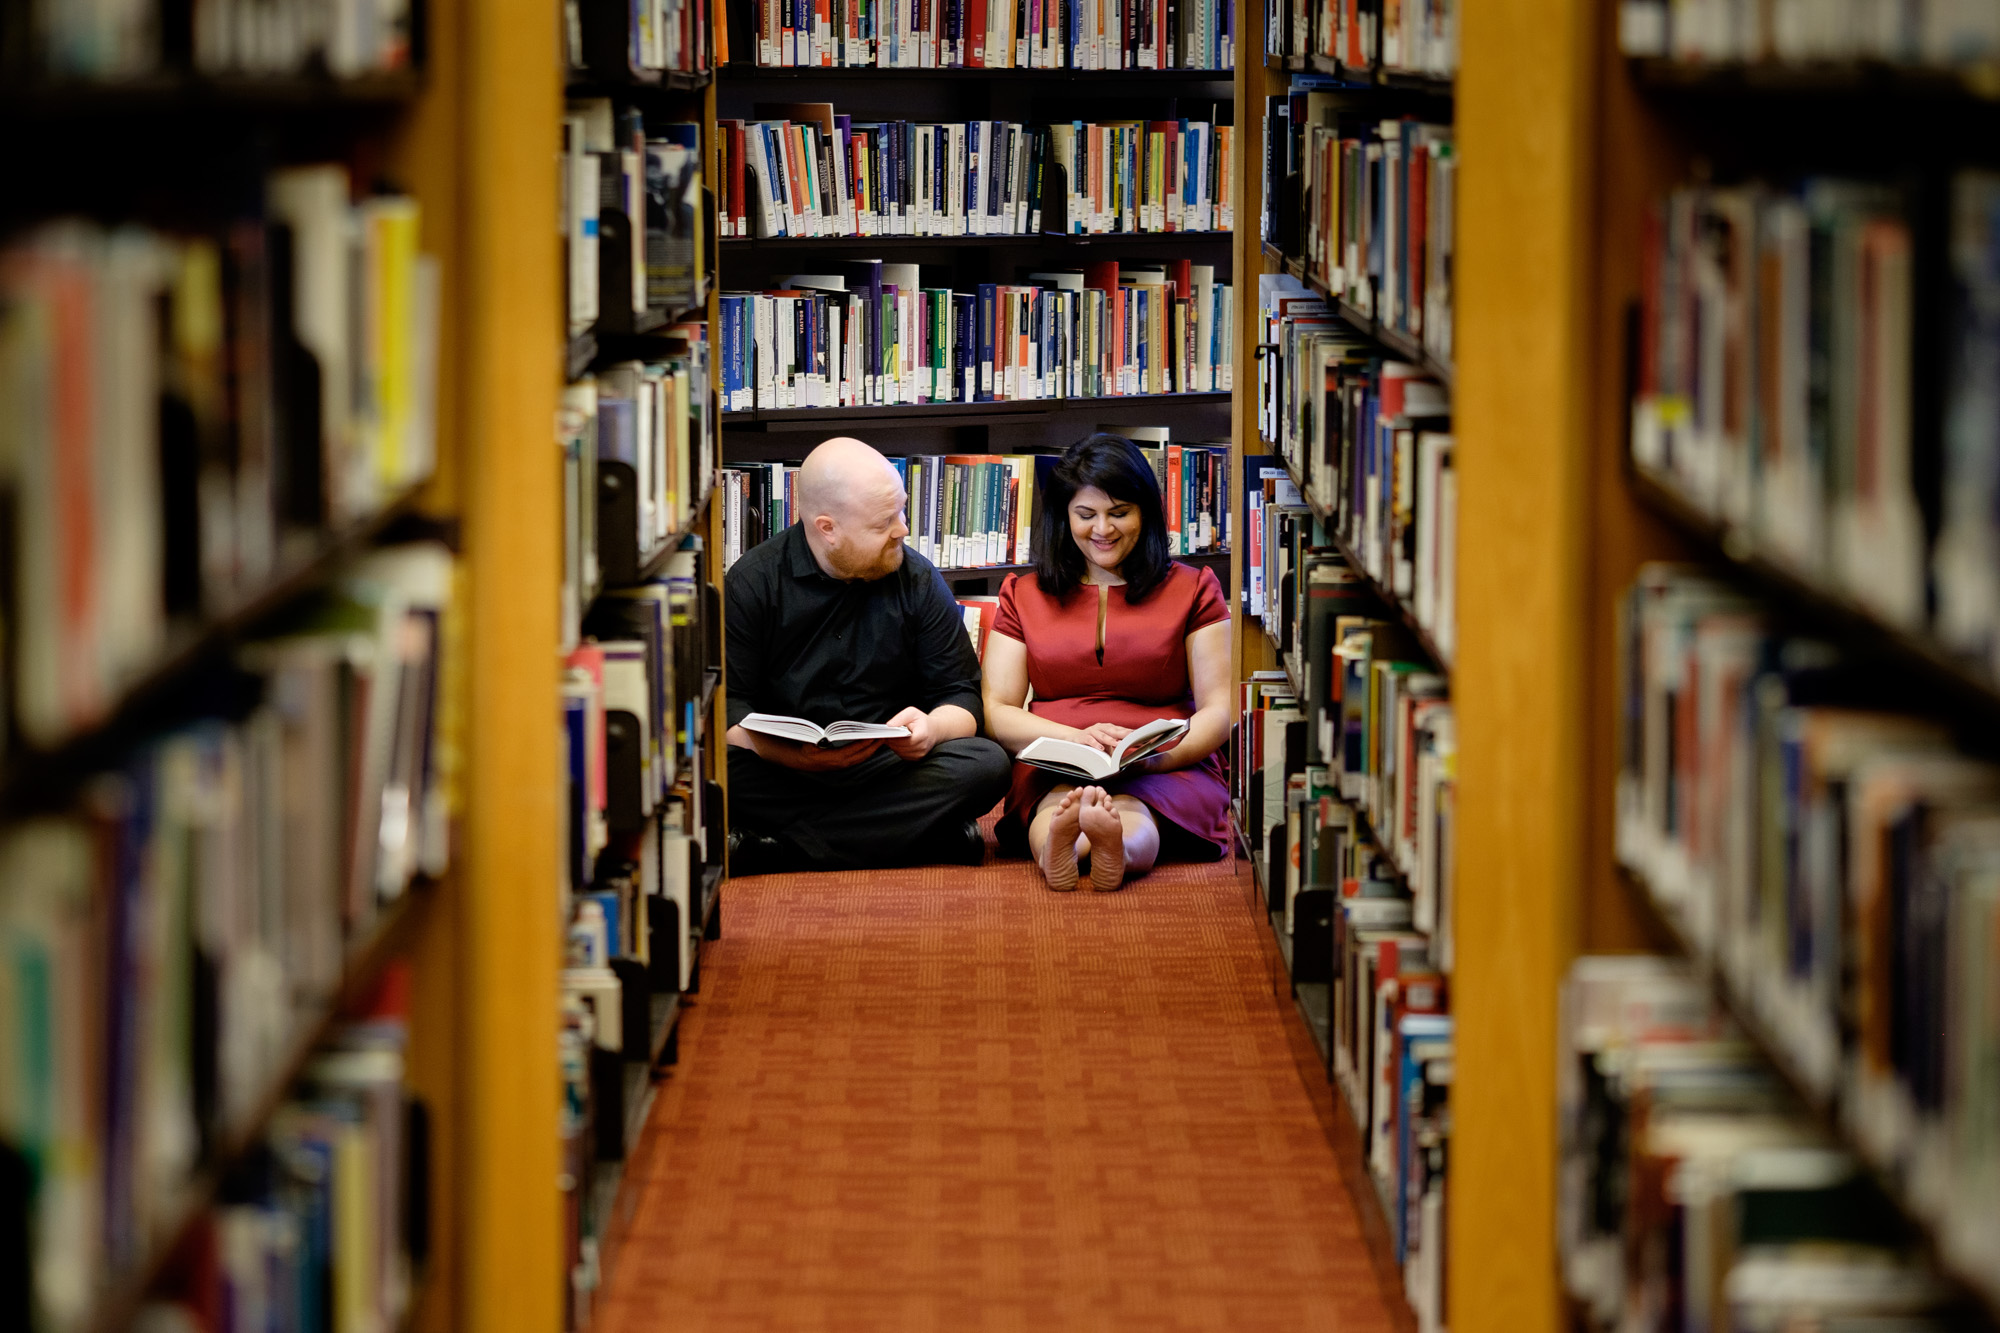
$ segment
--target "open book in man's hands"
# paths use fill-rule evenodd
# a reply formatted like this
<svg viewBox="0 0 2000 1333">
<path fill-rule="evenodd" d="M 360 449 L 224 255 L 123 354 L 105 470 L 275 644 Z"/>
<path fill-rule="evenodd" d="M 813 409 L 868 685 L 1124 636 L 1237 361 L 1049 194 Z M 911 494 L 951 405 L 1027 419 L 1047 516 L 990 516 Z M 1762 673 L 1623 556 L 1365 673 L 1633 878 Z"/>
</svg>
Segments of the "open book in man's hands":
<svg viewBox="0 0 2000 1333">
<path fill-rule="evenodd" d="M 1149 756 L 1177 742 L 1190 729 L 1187 721 L 1160 717 L 1132 731 L 1109 753 L 1084 744 L 1048 737 L 1036 738 L 1015 756 L 1022 762 L 1051 771 L 1086 780 L 1104 780 L 1118 775 L 1135 766 Z"/>
<path fill-rule="evenodd" d="M 782 739 L 825 748 L 833 748 L 860 741 L 906 738 L 911 734 L 907 727 L 844 721 L 835 722 L 822 727 L 803 718 L 752 712 L 739 723 L 746 729 Z"/>
</svg>

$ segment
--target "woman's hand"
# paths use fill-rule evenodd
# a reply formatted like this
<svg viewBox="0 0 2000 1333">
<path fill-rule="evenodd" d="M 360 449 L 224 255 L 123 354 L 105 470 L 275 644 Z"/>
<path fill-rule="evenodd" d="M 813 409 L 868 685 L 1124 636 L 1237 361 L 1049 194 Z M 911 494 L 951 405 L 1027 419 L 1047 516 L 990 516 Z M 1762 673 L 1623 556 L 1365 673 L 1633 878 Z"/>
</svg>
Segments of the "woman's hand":
<svg viewBox="0 0 2000 1333">
<path fill-rule="evenodd" d="M 1099 722 L 1081 730 L 1081 740 L 1107 753 L 1113 750 L 1134 729 L 1107 722 Z"/>
</svg>

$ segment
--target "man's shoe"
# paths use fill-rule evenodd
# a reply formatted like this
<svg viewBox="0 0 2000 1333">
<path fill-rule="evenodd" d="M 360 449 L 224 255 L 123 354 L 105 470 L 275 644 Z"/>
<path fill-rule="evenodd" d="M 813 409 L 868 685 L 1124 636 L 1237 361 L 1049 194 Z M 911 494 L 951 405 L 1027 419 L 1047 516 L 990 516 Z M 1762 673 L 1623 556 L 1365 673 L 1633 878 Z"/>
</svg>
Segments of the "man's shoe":
<svg viewBox="0 0 2000 1333">
<path fill-rule="evenodd" d="M 776 836 L 749 829 L 731 829 L 728 838 L 727 861 L 729 875 L 733 877 L 785 873 L 794 869 L 798 859 L 791 845 Z"/>
<path fill-rule="evenodd" d="M 962 865 L 976 867 L 984 864 L 986 856 L 986 840 L 976 820 L 966 820 L 957 825 L 944 827 L 930 835 L 923 844 L 918 864 Z"/>
</svg>

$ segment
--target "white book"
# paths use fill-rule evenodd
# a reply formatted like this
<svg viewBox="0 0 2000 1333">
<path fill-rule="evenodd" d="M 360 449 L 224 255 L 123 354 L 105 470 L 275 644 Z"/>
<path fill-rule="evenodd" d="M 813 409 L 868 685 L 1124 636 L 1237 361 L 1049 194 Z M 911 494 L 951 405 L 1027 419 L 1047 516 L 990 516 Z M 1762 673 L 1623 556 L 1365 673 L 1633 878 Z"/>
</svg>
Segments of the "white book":
<svg viewBox="0 0 2000 1333">
<path fill-rule="evenodd" d="M 598 188 L 599 166 L 596 158 L 578 147 L 569 155 L 566 179 L 568 204 L 569 278 L 569 311 L 571 332 L 582 332 L 595 322 L 599 314 L 599 235 Z M 573 132 L 573 142 L 580 145 L 584 133 L 582 116 L 570 117 L 565 132 Z"/>
<path fill-rule="evenodd" d="M 744 126 L 745 164 L 750 177 L 754 200 L 748 211 L 756 236 L 764 238 L 786 236 L 785 213 L 779 202 L 781 196 L 771 157 L 769 138 L 763 123 L 749 123 Z"/>
<path fill-rule="evenodd" d="M 1022 763 L 1081 779 L 1102 781 L 1129 770 L 1148 757 L 1172 745 L 1187 733 L 1189 725 L 1186 720 L 1159 718 L 1133 730 L 1110 753 L 1079 743 L 1048 737 L 1036 738 L 1015 756 Z"/>
<path fill-rule="evenodd" d="M 777 407 L 775 328 L 776 299 L 763 296 L 751 297 L 754 312 L 755 340 L 756 404 L 759 408 L 772 409 Z"/>
<path fill-rule="evenodd" d="M 909 728 L 851 721 L 836 721 L 823 727 L 804 718 L 752 712 L 740 723 L 746 730 L 823 749 L 835 748 L 860 741 L 906 738 L 910 735 Z"/>
</svg>

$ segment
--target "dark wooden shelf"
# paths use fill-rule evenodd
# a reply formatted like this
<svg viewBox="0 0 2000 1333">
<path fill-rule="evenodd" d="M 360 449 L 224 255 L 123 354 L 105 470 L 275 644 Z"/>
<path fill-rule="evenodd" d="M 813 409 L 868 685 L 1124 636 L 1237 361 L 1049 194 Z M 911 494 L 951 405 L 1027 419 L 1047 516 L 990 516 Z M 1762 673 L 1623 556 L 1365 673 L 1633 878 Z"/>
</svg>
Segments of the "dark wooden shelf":
<svg viewBox="0 0 2000 1333">
<path fill-rule="evenodd" d="M 40 751 L 23 747 L 10 756 L 0 780 L 0 814 L 43 808 L 63 798 L 82 778 L 115 762 L 120 753 L 172 720 L 167 704 L 200 671 L 280 608 L 320 586 L 365 549 L 392 523 L 414 512 L 417 488 L 411 488 L 370 517 L 321 538 L 310 553 L 290 561 L 282 572 L 228 611 L 198 625 L 182 625 L 169 633 L 169 647 L 157 663 L 130 684 L 100 723 L 81 729 L 54 747 Z"/>
<path fill-rule="evenodd" d="M 170 72 L 118 81 L 62 80 L 22 81 L 0 92 L 0 119 L 52 120 L 140 115 L 151 116 L 227 111 L 259 114 L 373 112 L 398 109 L 412 103 L 422 90 L 423 74 L 413 69 L 347 79 L 308 75 L 284 76 L 216 75 Z"/>
<path fill-rule="evenodd" d="M 1106 82 L 1128 82 L 1144 84 L 1177 83 L 1233 83 L 1234 69 L 1108 70 L 996 68 L 925 68 L 761 67 L 754 64 L 732 63 L 720 71 L 730 85 L 756 81 L 811 79 L 886 79 L 900 81 L 955 81 L 1088 82 L 1101 85 Z"/>
<path fill-rule="evenodd" d="M 1901 668 L 1961 714 L 1971 711 L 1990 725 L 2000 725 L 2000 682 L 1929 636 L 1895 628 L 1852 603 L 1836 590 L 1823 587 L 1752 551 L 1747 543 L 1720 521 L 1706 515 L 1665 484 L 1630 466 L 1627 473 L 1632 491 L 1643 506 L 1672 525 L 1711 560 L 1732 570 L 1797 620 L 1859 654 Z"/>
<path fill-rule="evenodd" d="M 1180 406 L 1219 405 L 1231 402 L 1232 393 L 1214 392 L 1075 398 L 1060 398 L 982 402 L 957 402 L 792 409 L 756 409 L 722 414 L 725 428 L 752 423 L 777 423 L 800 422 L 830 426 L 847 421 L 944 420 L 972 418 L 992 418 L 1049 415 L 1057 412 L 1164 403 Z"/>
<path fill-rule="evenodd" d="M 1918 1237 L 1932 1266 L 1958 1286 L 1970 1302 L 1983 1307 L 1986 1328 L 2000 1327 L 2000 1272 L 1970 1270 L 1952 1263 L 1921 1213 L 1912 1204 L 1894 1177 L 1845 1126 L 1837 1108 L 1815 1094 L 1796 1066 L 1790 1052 L 1764 1022 L 1751 998 L 1741 993 L 1713 957 L 1696 948 L 1670 909 L 1656 897 L 1647 877 L 1627 865 L 1617 867 L 1655 944 L 1689 961 L 1708 985 L 1718 1005 L 1785 1083 L 1802 1108 L 1833 1141 L 1843 1144 L 1866 1170 Z"/>
<path fill-rule="evenodd" d="M 1233 231 L 1208 231 L 1104 233 L 1094 234 L 1049 233 L 1018 233 L 972 236 L 928 236 L 918 235 L 807 237 L 721 237 L 719 243 L 725 252 L 812 251 L 832 249 L 885 249 L 893 246 L 898 253 L 920 248 L 1061 247 L 1120 246 L 1203 243 L 1226 244 L 1233 238 Z"/>
<path fill-rule="evenodd" d="M 405 948 L 408 930 L 428 895 L 429 881 L 418 880 L 401 897 L 381 906 L 373 923 L 347 950 L 339 989 L 326 1005 L 301 1027 L 271 1080 L 243 1119 L 220 1138 L 191 1177 L 182 1184 L 170 1220 L 155 1232 L 156 1240 L 133 1269 L 115 1278 L 86 1325 L 91 1333 L 122 1333 L 133 1321 L 151 1289 L 200 1218 L 213 1206 L 228 1175 L 258 1147 L 269 1125 L 313 1054 L 340 1022 L 348 1007 L 359 1001 L 387 963 Z"/>
<path fill-rule="evenodd" d="M 685 522 L 667 535 L 659 548 L 642 565 L 634 585 L 642 584 L 658 576 L 686 537 L 705 532 L 707 510 L 715 491 L 714 480 L 711 476 Z M 597 591 L 600 596 L 608 589 L 601 588 Z"/>
<path fill-rule="evenodd" d="M 1394 353 L 1400 358 L 1418 366 L 1449 388 L 1453 387 L 1455 377 L 1452 363 L 1435 357 L 1424 348 L 1420 341 L 1407 334 L 1385 326 L 1332 292 L 1305 268 L 1302 262 L 1293 257 L 1283 257 L 1287 269 L 1311 290 L 1324 298 L 1338 317 Z M 1277 254 L 1266 247 L 1268 253 Z"/>
<path fill-rule="evenodd" d="M 1956 69 L 1926 69 L 1866 61 L 1801 65 L 1779 64 L 1719 64 L 1684 62 L 1667 58 L 1642 58 L 1628 62 L 1634 79 L 1641 88 L 1657 93 L 1729 99 L 1804 98 L 1877 100 L 1887 98 L 1911 101 L 1944 101 L 2000 108 L 2000 67 L 1988 65 Z"/>
<path fill-rule="evenodd" d="M 705 290 L 694 304 L 678 309 L 651 308 L 634 317 L 634 326 L 631 332 L 605 332 L 596 327 L 568 336 L 565 353 L 565 373 L 567 381 L 573 383 L 607 362 L 628 359 L 642 359 L 654 349 L 642 340 L 654 338 L 681 322 L 706 318 L 707 296 Z"/>
<path fill-rule="evenodd" d="M 602 97 L 641 96 L 702 91 L 715 79 L 710 71 L 691 72 L 673 71 L 634 72 L 627 77 L 605 76 L 590 70 L 570 70 L 565 87 L 565 95 L 569 97 Z"/>
<path fill-rule="evenodd" d="M 1338 78 L 1358 89 L 1371 89 L 1411 94 L 1435 99 L 1452 100 L 1455 94 L 1454 80 L 1449 77 L 1371 67 L 1354 67 L 1317 54 L 1304 57 L 1293 57 L 1313 72 Z"/>
<path fill-rule="evenodd" d="M 955 577 L 962 579 L 972 576 L 1002 576 L 1033 571 L 1037 567 L 1031 563 L 1004 564 L 961 567 L 937 566 L 938 572 L 949 580 Z M 1169 556 L 1172 561 L 1202 562 L 1228 559 L 1231 553 L 1225 549 L 1217 551 L 1196 552 Z"/>
</svg>

